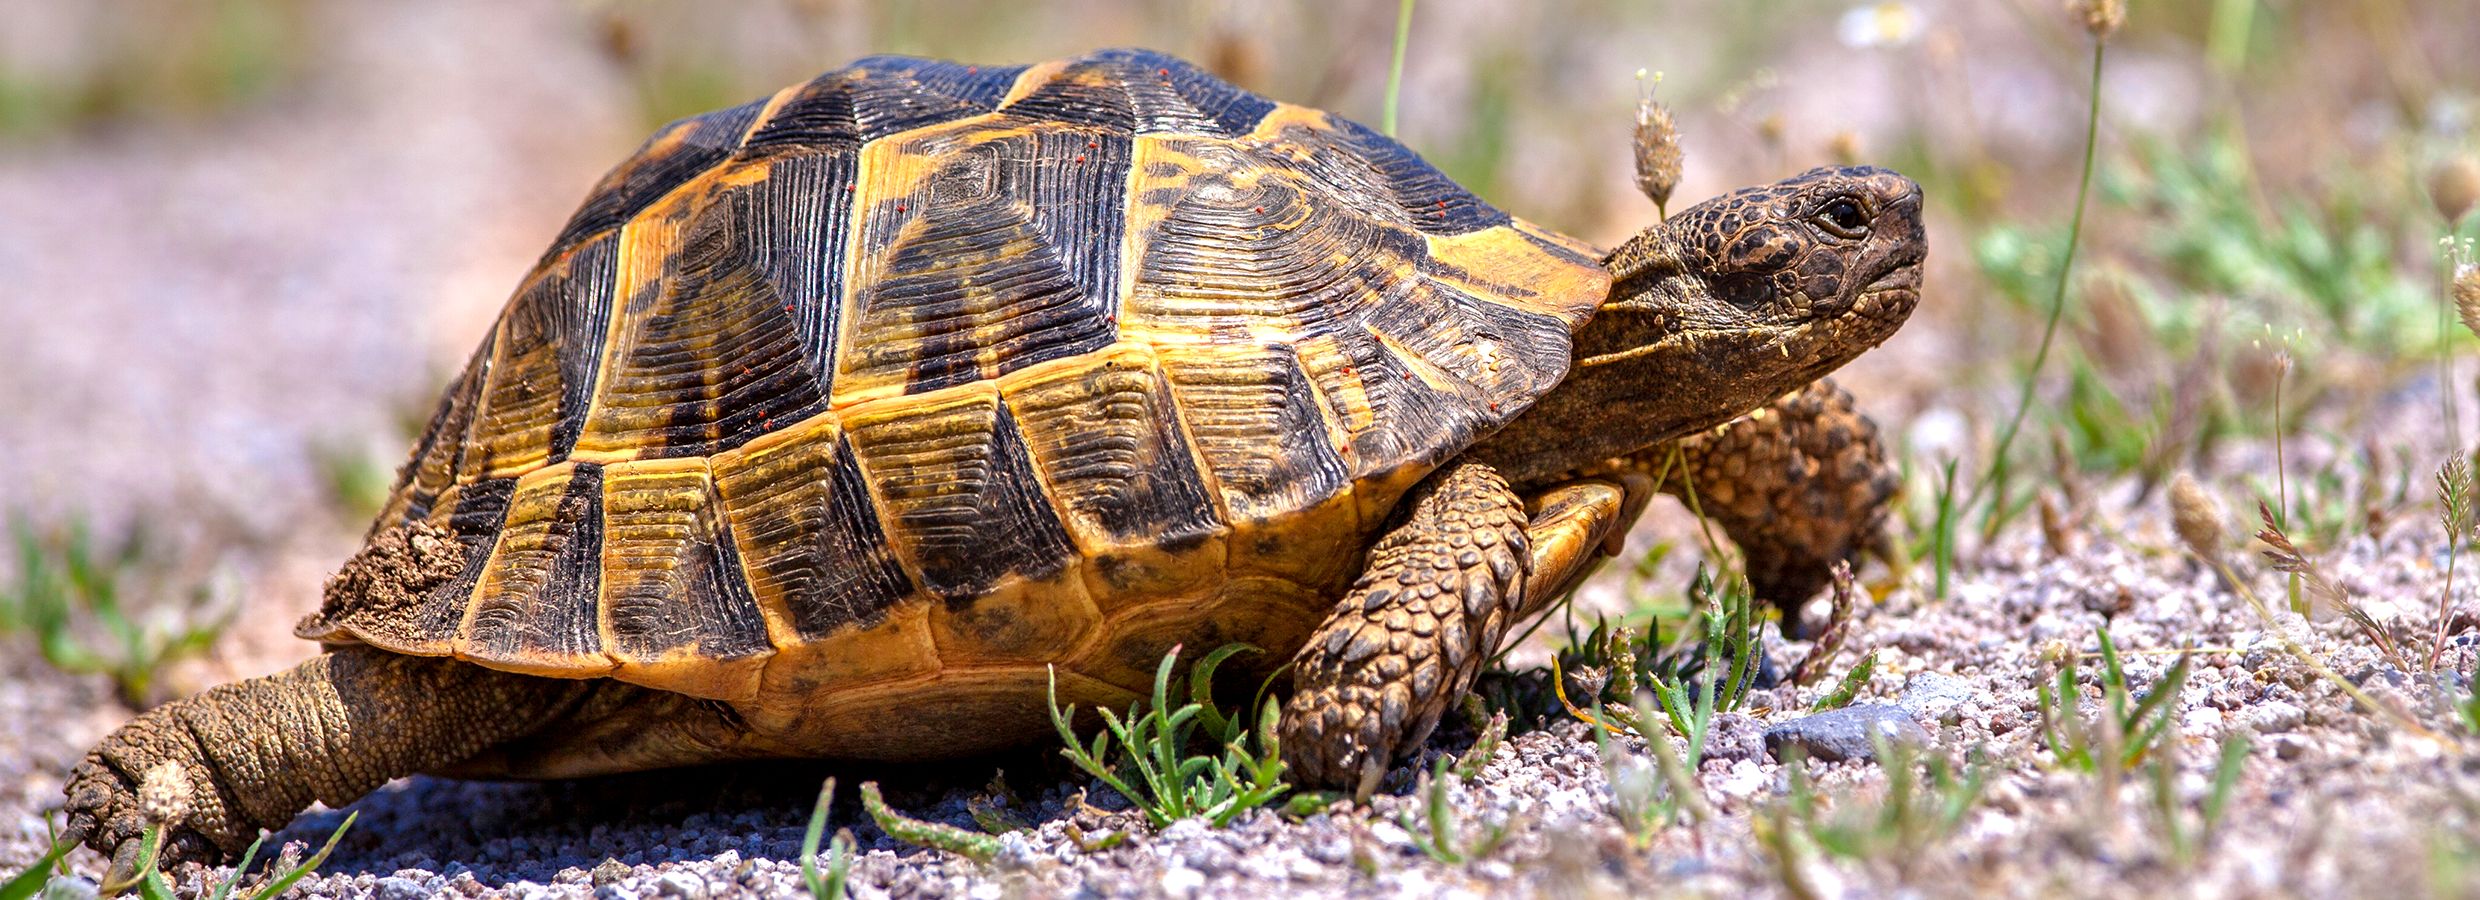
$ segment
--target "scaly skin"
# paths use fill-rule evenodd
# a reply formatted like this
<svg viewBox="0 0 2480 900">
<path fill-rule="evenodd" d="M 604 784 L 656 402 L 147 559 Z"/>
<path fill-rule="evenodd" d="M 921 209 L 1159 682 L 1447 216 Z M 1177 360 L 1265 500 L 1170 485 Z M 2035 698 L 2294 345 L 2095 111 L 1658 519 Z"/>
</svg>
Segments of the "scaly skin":
<svg viewBox="0 0 2480 900">
<path fill-rule="evenodd" d="M 1820 380 L 1734 421 L 1679 441 L 1682 473 L 1664 480 L 1662 490 L 1686 501 L 1692 487 L 1698 508 L 1741 548 L 1752 593 L 1781 609 L 1783 634 L 1795 638 L 1807 637 L 1799 607 L 1827 584 L 1832 563 L 1851 560 L 1881 544 L 1889 504 L 1899 485 L 1899 475 L 1888 462 L 1875 424 L 1857 411 L 1849 394 L 1828 380 Z M 1668 457 L 1667 447 L 1644 455 Z M 1661 458 L 1641 461 L 1658 470 Z"/>
<path fill-rule="evenodd" d="M 66 790 L 67 834 L 112 857 L 119 872 L 132 867 L 145 821 L 136 788 L 149 770 L 176 761 L 189 778 L 188 815 L 169 829 L 160 857 L 167 862 L 239 853 L 264 828 L 282 827 L 313 800 L 340 807 L 395 777 L 457 763 L 483 750 L 558 723 L 592 698 L 639 690 L 616 682 L 555 680 L 507 674 L 449 660 L 405 656 L 354 645 L 274 675 L 229 684 L 150 710 L 112 734 L 78 765 Z"/>
</svg>

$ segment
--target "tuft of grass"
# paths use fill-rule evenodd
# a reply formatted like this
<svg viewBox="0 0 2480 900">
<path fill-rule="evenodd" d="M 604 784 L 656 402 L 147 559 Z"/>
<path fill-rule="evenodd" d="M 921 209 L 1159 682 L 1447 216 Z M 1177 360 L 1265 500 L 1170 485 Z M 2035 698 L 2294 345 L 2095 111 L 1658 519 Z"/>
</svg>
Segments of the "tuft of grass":
<svg viewBox="0 0 2480 900">
<path fill-rule="evenodd" d="M 2427 667 L 2432 674 L 2437 670 L 2445 646 L 2454 603 L 2454 577 L 2460 548 L 2471 540 L 2473 477 L 2466 459 L 2459 453 L 2452 456 L 2437 474 L 2440 525 L 2447 538 L 2448 558 L 2443 587 L 2439 596 Z"/>
<path fill-rule="evenodd" d="M 2270 606 L 2247 581 L 2243 580 L 2219 551 L 2220 537 L 2218 522 L 2221 514 L 2218 503 L 2200 486 L 2191 492 L 2173 492 L 2174 506 L 2187 506 L 2175 512 L 2179 518 L 2198 523 L 2200 530 L 2211 530 L 2211 534 L 2181 535 L 2189 552 L 2214 570 L 2221 578 L 2255 613 L 2264 632 L 2275 639 L 2287 654 L 2350 697 L 2368 711 L 2384 716 L 2411 733 L 2435 737 L 2426 727 L 2403 711 L 2380 703 L 2311 653 L 2285 630 Z M 2260 503 L 2260 517 L 2270 520 L 2270 512 Z"/>
<path fill-rule="evenodd" d="M 2229 799 L 2243 770 L 2251 744 L 2243 733 L 2235 733 L 2226 738 L 2219 753 L 2209 789 L 2191 819 L 2174 783 L 2178 772 L 2176 730 L 2164 736 L 2157 758 L 2148 765 L 2151 818 L 2174 862 L 2179 868 L 2191 868 L 2218 832 Z"/>
<path fill-rule="evenodd" d="M 158 673 L 168 664 L 204 653 L 231 623 L 238 608 L 221 602 L 211 582 L 172 590 L 186 605 L 159 605 L 142 615 L 125 604 L 132 583 L 164 582 L 167 564 L 156 556 L 141 532 L 132 531 L 113 548 L 99 548 L 82 519 L 48 534 L 22 519 L 11 525 L 19 559 L 13 581 L 0 590 L 0 634 L 19 632 L 31 635 L 46 663 L 68 673 L 109 675 L 122 701 L 135 709 L 151 705 Z"/>
<path fill-rule="evenodd" d="M 2139 699 L 2129 687 L 2114 644 L 2106 627 L 2098 629 L 2099 653 L 2104 665 L 2100 680 L 2103 708 L 2098 723 L 2088 723 L 2081 712 L 2077 654 L 2070 652 L 2061 661 L 2055 684 L 2043 683 L 2036 687 L 2043 737 L 2057 765 L 2091 773 L 2107 765 L 2114 771 L 2130 770 L 2142 762 L 2177 719 L 2177 698 L 2190 671 L 2190 657 L 2184 653 L 2156 684 Z"/>
<path fill-rule="evenodd" d="M 1776 857 L 1777 871 L 1793 871 L 1799 857 L 1814 853 L 1841 860 L 1889 867 L 1906 874 L 1932 849 L 1955 834 L 1983 796 L 1991 766 L 1977 757 L 1959 767 L 1943 756 L 1870 735 L 1888 783 L 1875 802 L 1853 802 L 1830 810 L 1819 798 L 1807 772 L 1807 764 L 1796 752 L 1783 764 L 1788 784 L 1783 799 L 1756 820 L 1761 846 Z"/>
<path fill-rule="evenodd" d="M 881 829 L 891 836 L 916 845 L 945 851 L 985 864 L 995 858 L 1001 848 L 1000 840 L 994 836 L 948 825 L 911 818 L 896 812 L 887 805 L 876 782 L 863 782 L 859 789 L 863 807 Z"/>
<path fill-rule="evenodd" d="M 1053 671 L 1046 706 L 1064 743 L 1063 756 L 1137 805 L 1158 829 L 1183 818 L 1201 817 L 1219 829 L 1247 810 L 1263 806 L 1288 790 L 1277 735 L 1279 707 L 1272 698 L 1260 698 L 1254 729 L 1246 717 L 1224 715 L 1212 698 L 1213 673 L 1227 658 L 1256 648 L 1230 643 L 1208 654 L 1191 668 L 1188 680 L 1189 702 L 1174 706 L 1171 674 L 1181 649 L 1174 647 L 1158 665 L 1150 704 L 1133 704 L 1124 715 L 1099 706 L 1104 727 L 1089 743 L 1080 739 L 1071 723 L 1076 707 L 1059 705 Z M 1202 736 L 1221 748 L 1220 753 L 1191 754 L 1188 748 Z"/>
<path fill-rule="evenodd" d="M 146 900 L 173 900 L 176 894 L 158 866 L 158 850 L 162 837 L 162 825 L 149 825 L 142 833 L 140 858 L 135 872 L 125 881 L 102 884 L 98 889 L 103 896 L 110 896 L 133 888 Z M 249 900 L 274 900 L 323 865 L 343 836 L 358 819 L 358 810 L 350 813 L 312 856 L 280 874 L 274 875 L 247 896 Z M 228 900 L 254 863 L 267 837 L 263 832 L 247 849 L 231 875 L 201 895 L 209 900 Z M 32 894 L 12 894 L 22 881 L 46 867 L 47 863 L 38 864 L 0 888 L 0 900 L 20 900 Z M 66 853 L 66 844 L 54 847 L 54 853 Z"/>
<path fill-rule="evenodd" d="M 849 829 L 839 829 L 830 843 L 828 861 L 823 874 L 818 863 L 818 850 L 836 787 L 836 780 L 831 776 L 824 781 L 806 829 L 800 861 L 804 881 L 814 900 L 844 900 L 848 895 L 847 881 L 856 843 Z"/>
<path fill-rule="evenodd" d="M 2338 611 L 2352 622 L 2387 658 L 2399 671 L 2410 672 L 2411 667 L 2386 629 L 2317 566 L 2314 561 L 2296 546 L 2278 523 L 2272 510 L 2260 500 L 2259 511 L 2263 526 L 2255 535 L 2267 548 L 2262 553 L 2275 570 L 2297 577 L 2305 587 L 2308 595 L 2319 607 Z"/>
<path fill-rule="evenodd" d="M 1449 798 L 1449 780 L 1460 780 L 1446 757 L 1438 758 L 1414 792 L 1423 799 L 1417 817 L 1414 808 L 1407 807 L 1399 812 L 1399 823 L 1425 854 L 1442 863 L 1459 864 L 1487 857 L 1503 844 L 1519 817 L 1509 816 L 1483 829 L 1476 835 L 1467 836 Z"/>
</svg>

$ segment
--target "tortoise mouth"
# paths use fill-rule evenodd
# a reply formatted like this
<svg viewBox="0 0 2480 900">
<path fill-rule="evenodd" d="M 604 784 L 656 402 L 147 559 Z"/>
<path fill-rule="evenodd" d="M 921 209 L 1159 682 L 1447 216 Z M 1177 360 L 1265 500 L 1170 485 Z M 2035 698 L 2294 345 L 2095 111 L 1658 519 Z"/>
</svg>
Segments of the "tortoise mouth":
<svg viewBox="0 0 2480 900">
<path fill-rule="evenodd" d="M 1919 302 L 1922 278 L 1919 264 L 1900 265 L 1874 280 L 1861 290 L 1846 313 L 1846 317 L 1867 322 L 1869 330 L 1888 335 L 1903 323 Z"/>
</svg>

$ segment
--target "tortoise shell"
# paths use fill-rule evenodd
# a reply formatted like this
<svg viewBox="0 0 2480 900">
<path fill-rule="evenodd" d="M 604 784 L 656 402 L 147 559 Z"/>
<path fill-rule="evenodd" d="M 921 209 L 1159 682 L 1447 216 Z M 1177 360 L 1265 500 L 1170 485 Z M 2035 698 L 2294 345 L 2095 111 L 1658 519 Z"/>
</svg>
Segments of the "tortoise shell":
<svg viewBox="0 0 2480 900">
<path fill-rule="evenodd" d="M 1407 487 L 1525 408 L 1567 372 L 1571 336 L 1608 287 L 1590 248 L 1523 223 L 1472 196 L 1397 142 L 1333 114 L 1267 100 L 1159 53 L 1117 50 L 1019 68 L 876 56 L 748 104 L 672 123 L 601 180 L 516 292 L 419 439 L 358 561 L 338 577 L 302 635 L 557 677 L 609 677 L 742 705 L 744 714 L 791 720 L 944 697 L 953 708 L 1040 695 L 1047 664 L 1058 664 L 1063 694 L 1100 697 L 1142 687 L 1167 647 L 1232 640 L 1296 648 L 1353 576 L 1370 539 Z"/>
</svg>

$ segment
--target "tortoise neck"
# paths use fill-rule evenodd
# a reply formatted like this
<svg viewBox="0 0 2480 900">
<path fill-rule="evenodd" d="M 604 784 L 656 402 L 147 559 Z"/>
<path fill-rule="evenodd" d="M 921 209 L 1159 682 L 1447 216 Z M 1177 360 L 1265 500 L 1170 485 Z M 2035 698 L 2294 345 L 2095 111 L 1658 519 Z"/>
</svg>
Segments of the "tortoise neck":
<svg viewBox="0 0 2480 900">
<path fill-rule="evenodd" d="M 1772 332 L 1699 312 L 1730 307 L 1714 298 L 1706 280 L 1687 270 L 1674 238 L 1659 225 L 1640 234 L 1611 253 L 1604 263 L 1614 277 L 1610 294 L 1575 335 L 1570 373 L 1535 404 L 1470 451 L 1520 487 L 1539 485 L 1721 423 L 1769 399 L 1771 380 L 1757 376 L 1768 366 L 1751 366 L 1751 353 L 1769 343 Z"/>
</svg>

